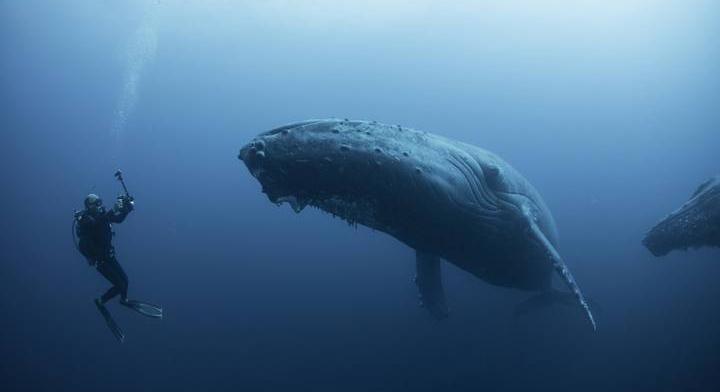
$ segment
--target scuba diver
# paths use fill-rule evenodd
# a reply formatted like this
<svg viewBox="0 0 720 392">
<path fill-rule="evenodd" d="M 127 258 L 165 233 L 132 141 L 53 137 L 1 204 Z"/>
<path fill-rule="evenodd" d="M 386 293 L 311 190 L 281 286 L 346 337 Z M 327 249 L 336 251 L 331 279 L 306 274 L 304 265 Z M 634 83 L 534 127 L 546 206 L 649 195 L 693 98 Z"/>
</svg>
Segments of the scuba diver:
<svg viewBox="0 0 720 392">
<path fill-rule="evenodd" d="M 113 207 L 108 210 L 103 206 L 101 198 L 95 194 L 88 194 L 84 201 L 84 209 L 74 213 L 73 233 L 77 238 L 75 243 L 76 247 L 85 258 L 90 266 L 94 266 L 100 274 L 108 280 L 112 285 L 102 296 L 93 300 L 114 335 L 122 344 L 125 336 L 105 306 L 107 302 L 119 295 L 121 304 L 149 317 L 156 318 L 162 318 L 163 312 L 160 306 L 128 299 L 128 278 L 123 269 L 117 260 L 112 242 L 113 233 L 112 228 L 112 223 L 122 223 L 130 212 L 134 209 L 134 200 L 127 191 L 122 177 L 122 173 L 118 170 L 115 174 L 116 178 L 122 183 L 125 193 L 119 196 Z"/>
</svg>

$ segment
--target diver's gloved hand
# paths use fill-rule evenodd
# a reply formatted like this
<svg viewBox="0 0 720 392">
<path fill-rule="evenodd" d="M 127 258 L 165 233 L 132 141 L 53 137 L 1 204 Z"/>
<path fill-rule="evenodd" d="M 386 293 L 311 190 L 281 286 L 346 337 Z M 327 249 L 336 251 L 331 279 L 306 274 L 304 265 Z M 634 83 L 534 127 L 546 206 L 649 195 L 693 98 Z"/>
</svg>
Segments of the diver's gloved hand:
<svg viewBox="0 0 720 392">
<path fill-rule="evenodd" d="M 129 212 L 133 210 L 134 208 L 134 199 L 131 197 L 126 195 L 122 195 L 117 197 L 116 208 L 120 211 L 125 211 Z"/>
<path fill-rule="evenodd" d="M 128 196 L 125 198 L 124 204 L 127 210 L 128 211 L 132 211 L 134 208 L 134 200 L 132 197 Z"/>
</svg>

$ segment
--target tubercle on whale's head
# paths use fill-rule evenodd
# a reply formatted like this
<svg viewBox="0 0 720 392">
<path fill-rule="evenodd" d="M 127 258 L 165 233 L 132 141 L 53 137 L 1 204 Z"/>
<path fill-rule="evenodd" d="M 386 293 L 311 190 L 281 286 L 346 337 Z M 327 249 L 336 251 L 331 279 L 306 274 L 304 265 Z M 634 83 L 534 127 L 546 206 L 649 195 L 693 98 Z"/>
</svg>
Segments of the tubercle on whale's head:
<svg viewBox="0 0 720 392">
<path fill-rule="evenodd" d="M 347 151 L 340 135 L 336 134 L 334 126 L 339 122 L 332 120 L 315 120 L 289 125 L 261 133 L 240 149 L 238 158 L 244 162 L 250 172 L 261 184 L 264 192 L 273 203 L 289 202 L 296 211 L 301 210 L 310 200 L 329 196 L 342 180 L 342 165 L 335 164 L 343 153 Z"/>
<path fill-rule="evenodd" d="M 713 185 L 705 182 L 683 206 L 663 219 L 647 232 L 642 242 L 645 247 L 654 255 L 658 257 L 666 255 L 673 250 L 693 248 L 701 246 L 720 246 L 720 182 Z"/>
</svg>

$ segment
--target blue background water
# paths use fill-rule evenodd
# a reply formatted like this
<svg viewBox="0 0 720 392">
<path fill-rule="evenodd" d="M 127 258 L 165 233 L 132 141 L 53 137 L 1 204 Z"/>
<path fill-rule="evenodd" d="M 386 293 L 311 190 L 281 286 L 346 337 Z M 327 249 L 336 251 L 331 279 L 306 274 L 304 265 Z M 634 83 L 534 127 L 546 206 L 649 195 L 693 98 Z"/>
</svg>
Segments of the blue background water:
<svg viewBox="0 0 720 392">
<path fill-rule="evenodd" d="M 163 2 L 5 1 L 0 4 L 0 166 L 2 221 L 0 236 L 0 390 L 178 390 L 417 391 L 462 390 L 711 391 L 720 389 L 720 267 L 718 250 L 703 249 L 656 259 L 639 244 L 645 229 L 686 200 L 700 181 L 717 172 L 720 141 L 720 8 L 714 1 L 462 2 L 398 1 L 336 2 L 303 2 Z M 512 308 L 529 295 L 488 285 L 449 265 L 443 267 L 452 318 L 435 323 L 416 305 L 413 252 L 384 234 L 349 226 L 314 210 L 297 214 L 269 203 L 235 154 L 254 134 L 292 121 L 324 117 L 369 119 L 422 129 L 482 146 L 503 156 L 537 186 L 555 215 L 561 234 L 561 251 L 587 295 L 597 300 L 598 333 L 592 333 L 578 310 L 557 307 L 515 319 Z M 124 345 L 115 343 L 91 301 L 109 286 L 76 252 L 69 237 L 72 212 L 90 190 L 101 194 L 108 204 L 120 190 L 111 173 L 121 166 L 138 205 L 114 238 L 120 260 L 129 275 L 131 297 L 164 304 L 166 319 L 149 320 L 111 303 L 109 307 L 128 335 Z"/>
</svg>

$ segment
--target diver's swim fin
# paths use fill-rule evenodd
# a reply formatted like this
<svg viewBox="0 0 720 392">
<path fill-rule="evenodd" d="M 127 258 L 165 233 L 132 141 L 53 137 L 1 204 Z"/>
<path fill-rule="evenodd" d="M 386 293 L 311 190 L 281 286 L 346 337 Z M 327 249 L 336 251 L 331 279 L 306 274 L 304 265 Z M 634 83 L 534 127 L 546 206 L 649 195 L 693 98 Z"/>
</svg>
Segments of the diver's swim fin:
<svg viewBox="0 0 720 392">
<path fill-rule="evenodd" d="M 126 306 L 138 312 L 139 313 L 149 317 L 162 319 L 163 315 L 163 310 L 161 306 L 147 303 L 135 300 L 126 300 L 124 301 L 120 301 L 121 304 Z"/>
<path fill-rule="evenodd" d="M 107 325 L 113 334 L 120 343 L 123 343 L 125 338 L 124 334 L 120 328 L 116 323 L 112 317 L 110 313 L 102 303 L 100 299 L 95 299 L 94 301 L 96 306 L 100 312 L 104 319 Z"/>
</svg>

